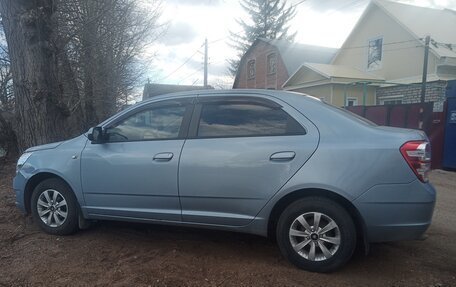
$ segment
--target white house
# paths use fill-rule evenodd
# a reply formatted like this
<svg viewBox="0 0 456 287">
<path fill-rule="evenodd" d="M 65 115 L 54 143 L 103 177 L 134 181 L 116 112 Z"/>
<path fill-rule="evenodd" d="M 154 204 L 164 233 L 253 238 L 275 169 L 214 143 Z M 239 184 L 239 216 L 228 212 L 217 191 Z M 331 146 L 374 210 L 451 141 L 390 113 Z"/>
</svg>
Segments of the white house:
<svg viewBox="0 0 456 287">
<path fill-rule="evenodd" d="M 420 7 L 383 0 L 373 0 L 367 7 L 352 31 L 330 64 L 324 64 L 304 63 L 283 85 L 283 89 L 308 93 L 321 98 L 337 106 L 406 103 L 419 102 L 425 50 L 425 38 L 428 34 L 431 38 L 427 74 L 426 101 L 435 102 L 434 108 L 439 109 L 445 97 L 445 92 L 448 87 L 456 84 L 456 11 L 445 9 L 435 9 Z"/>
</svg>

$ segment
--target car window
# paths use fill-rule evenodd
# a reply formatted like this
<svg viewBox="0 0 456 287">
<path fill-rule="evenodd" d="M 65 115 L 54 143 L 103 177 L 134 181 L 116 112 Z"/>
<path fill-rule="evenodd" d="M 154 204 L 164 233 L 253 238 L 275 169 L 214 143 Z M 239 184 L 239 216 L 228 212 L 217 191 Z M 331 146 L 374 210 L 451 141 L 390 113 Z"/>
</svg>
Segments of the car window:
<svg viewBox="0 0 456 287">
<path fill-rule="evenodd" d="M 261 104 L 242 102 L 237 103 L 212 103 L 204 104 L 202 108 L 197 135 L 199 137 L 226 137 L 251 136 L 295 135 L 300 134 L 305 134 L 304 128 L 285 112 L 280 108 L 272 108 Z"/>
<path fill-rule="evenodd" d="M 182 122 L 186 108 L 185 106 L 163 106 L 142 111 L 131 116 L 114 125 L 107 130 L 107 137 L 109 142 L 130 141 L 137 141 L 163 139 L 173 139 L 178 138 Z"/>
</svg>

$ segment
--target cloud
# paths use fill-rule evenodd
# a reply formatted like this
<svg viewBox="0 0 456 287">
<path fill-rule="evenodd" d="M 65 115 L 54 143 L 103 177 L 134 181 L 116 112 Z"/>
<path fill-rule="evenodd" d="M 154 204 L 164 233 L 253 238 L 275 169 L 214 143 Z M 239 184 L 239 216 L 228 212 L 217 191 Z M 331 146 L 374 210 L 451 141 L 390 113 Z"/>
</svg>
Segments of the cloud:
<svg viewBox="0 0 456 287">
<path fill-rule="evenodd" d="M 173 22 L 170 26 L 165 34 L 160 40 L 160 42 L 166 45 L 171 46 L 189 43 L 193 41 L 198 35 L 197 31 L 194 29 L 190 23 L 180 22 Z"/>
<path fill-rule="evenodd" d="M 369 1 L 367 0 L 327 0 L 323 1 L 317 0 L 308 0 L 300 5 L 307 8 L 311 9 L 317 12 L 323 13 L 332 11 L 345 12 L 355 11 L 364 8 Z"/>
<path fill-rule="evenodd" d="M 227 64 L 223 63 L 213 64 L 210 63 L 208 69 L 210 74 L 216 76 L 227 76 L 228 74 L 228 68 Z"/>
<path fill-rule="evenodd" d="M 224 1 L 220 0 L 168 0 L 167 3 L 170 3 L 178 5 L 195 6 L 218 6 Z"/>
</svg>

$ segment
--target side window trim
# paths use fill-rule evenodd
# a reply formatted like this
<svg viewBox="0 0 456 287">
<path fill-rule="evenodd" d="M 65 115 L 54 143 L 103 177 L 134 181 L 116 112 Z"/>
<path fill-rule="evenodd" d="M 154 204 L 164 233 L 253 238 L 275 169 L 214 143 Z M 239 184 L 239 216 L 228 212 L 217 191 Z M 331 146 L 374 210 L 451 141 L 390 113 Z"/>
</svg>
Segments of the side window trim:
<svg viewBox="0 0 456 287">
<path fill-rule="evenodd" d="M 282 105 L 274 101 L 267 99 L 258 97 L 246 96 L 211 96 L 207 97 L 199 97 L 196 99 L 196 103 L 199 104 L 211 103 L 212 102 L 220 103 L 241 102 L 253 104 L 257 104 L 272 108 L 282 108 Z"/>
<path fill-rule="evenodd" d="M 188 136 L 190 124 L 194 110 L 195 105 L 192 103 L 188 103 L 184 106 L 186 106 L 186 110 L 185 110 L 178 137 L 178 139 L 186 139 Z"/>
<path fill-rule="evenodd" d="M 190 121 L 189 124 L 190 125 L 188 131 L 187 138 L 190 139 L 196 139 L 197 137 L 198 128 L 203 104 L 199 103 L 194 104 L 193 113 Z"/>
</svg>

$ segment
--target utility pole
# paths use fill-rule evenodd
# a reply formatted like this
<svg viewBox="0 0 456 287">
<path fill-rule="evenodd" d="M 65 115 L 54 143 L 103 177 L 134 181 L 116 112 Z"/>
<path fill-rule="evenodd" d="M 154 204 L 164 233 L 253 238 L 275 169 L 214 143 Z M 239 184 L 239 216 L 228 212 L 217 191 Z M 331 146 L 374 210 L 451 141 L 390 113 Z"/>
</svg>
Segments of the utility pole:
<svg viewBox="0 0 456 287">
<path fill-rule="evenodd" d="M 424 55 L 423 72 L 422 77 L 421 96 L 421 103 L 424 103 L 425 101 L 426 88 L 427 76 L 428 59 L 429 51 L 430 37 L 428 34 L 425 39 L 425 51 Z"/>
<path fill-rule="evenodd" d="M 205 42 L 205 46 L 204 63 L 204 87 L 207 87 L 208 85 L 207 81 L 208 79 L 208 41 L 206 37 Z"/>
</svg>

